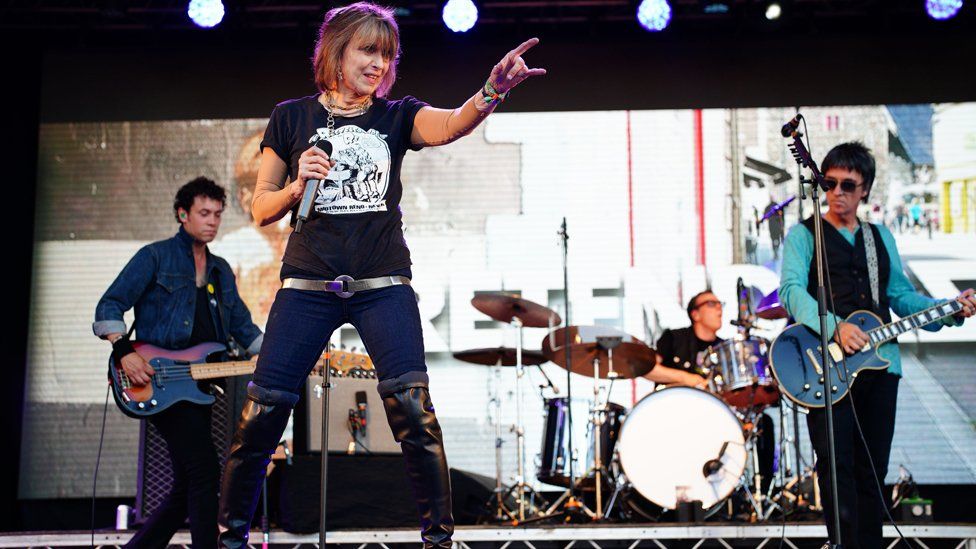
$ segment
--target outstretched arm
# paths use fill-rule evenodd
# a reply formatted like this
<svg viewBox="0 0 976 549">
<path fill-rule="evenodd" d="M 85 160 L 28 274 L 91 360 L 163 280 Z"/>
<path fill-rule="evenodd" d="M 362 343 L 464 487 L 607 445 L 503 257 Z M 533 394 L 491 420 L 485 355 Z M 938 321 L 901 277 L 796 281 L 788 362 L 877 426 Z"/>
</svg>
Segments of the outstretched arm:
<svg viewBox="0 0 976 549">
<path fill-rule="evenodd" d="M 465 102 L 462 106 L 455 109 L 442 109 L 430 107 L 424 107 L 417 113 L 411 135 L 411 144 L 416 145 L 435 146 L 447 144 L 471 133 L 485 117 L 493 111 L 511 89 L 530 77 L 546 74 L 546 70 L 541 68 L 529 69 L 521 56 L 539 42 L 539 38 L 531 38 L 508 53 L 494 66 L 485 86 Z"/>
</svg>

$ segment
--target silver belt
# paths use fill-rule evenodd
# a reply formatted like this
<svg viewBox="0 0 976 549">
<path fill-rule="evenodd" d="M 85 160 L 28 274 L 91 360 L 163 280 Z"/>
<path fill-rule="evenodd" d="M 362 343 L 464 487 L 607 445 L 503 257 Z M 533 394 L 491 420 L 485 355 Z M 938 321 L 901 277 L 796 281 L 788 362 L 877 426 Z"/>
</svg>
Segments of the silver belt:
<svg viewBox="0 0 976 549">
<path fill-rule="evenodd" d="M 331 292 L 342 298 L 349 298 L 357 292 L 376 289 L 398 285 L 411 285 L 410 279 L 404 276 L 387 276 L 358 280 L 346 275 L 340 275 L 334 280 L 315 280 L 295 278 L 285 278 L 282 285 L 282 289 L 292 289 Z"/>
</svg>

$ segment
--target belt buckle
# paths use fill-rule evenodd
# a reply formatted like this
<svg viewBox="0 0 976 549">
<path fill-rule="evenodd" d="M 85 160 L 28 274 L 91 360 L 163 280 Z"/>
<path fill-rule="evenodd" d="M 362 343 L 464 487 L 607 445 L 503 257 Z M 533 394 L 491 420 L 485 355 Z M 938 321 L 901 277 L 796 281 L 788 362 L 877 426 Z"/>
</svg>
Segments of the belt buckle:
<svg viewBox="0 0 976 549">
<path fill-rule="evenodd" d="M 340 275 L 333 281 L 327 285 L 329 291 L 333 291 L 340 298 L 346 299 L 354 295 L 356 291 L 345 291 L 349 284 L 346 283 L 356 281 L 351 276 L 345 275 Z M 337 289 L 333 289 L 333 283 L 339 283 Z"/>
</svg>

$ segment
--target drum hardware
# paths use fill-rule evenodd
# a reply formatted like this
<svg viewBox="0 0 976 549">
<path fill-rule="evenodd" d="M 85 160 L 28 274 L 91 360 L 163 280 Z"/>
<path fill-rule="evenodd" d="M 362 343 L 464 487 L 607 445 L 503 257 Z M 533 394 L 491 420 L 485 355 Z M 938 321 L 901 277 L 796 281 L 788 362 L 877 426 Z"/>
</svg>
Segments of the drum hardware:
<svg viewBox="0 0 976 549">
<path fill-rule="evenodd" d="M 623 414 L 623 407 L 608 401 L 614 380 L 642 376 L 651 370 L 656 362 L 656 353 L 638 339 L 612 328 L 597 326 L 572 326 L 557 330 L 543 339 L 543 352 L 550 360 L 574 373 L 593 378 L 593 388 L 589 419 L 592 457 L 588 456 L 591 464 L 586 472 L 568 486 L 568 491 L 547 511 L 552 512 L 578 489 L 592 488 L 595 493 L 595 509 L 591 510 L 581 504 L 583 510 L 592 520 L 602 520 L 611 506 L 604 504 L 604 488 L 611 488 L 613 495 L 607 504 L 615 503 L 618 490 L 613 475 L 609 474 L 608 467 L 619 430 L 619 419 Z M 572 342 L 567 350 L 557 344 L 568 339 Z M 609 380 L 606 390 L 606 400 L 602 396 L 604 389 L 601 380 Z M 567 355 L 570 360 L 567 368 Z"/>
<path fill-rule="evenodd" d="M 783 511 L 782 507 L 770 497 L 770 494 L 762 489 L 762 477 L 757 444 L 759 436 L 761 422 L 759 416 L 763 412 L 756 410 L 751 410 L 748 415 L 749 432 L 747 438 L 747 447 L 752 463 L 752 481 L 751 486 L 747 475 L 741 479 L 741 487 L 745 492 L 752 509 L 752 521 L 767 521 L 775 510 Z M 772 490 L 772 479 L 770 479 L 770 490 Z"/>
<path fill-rule="evenodd" d="M 516 513 L 505 504 L 513 489 L 503 487 L 502 478 L 502 461 L 503 445 L 501 421 L 502 408 L 500 391 L 502 367 L 508 367 L 515 366 L 518 361 L 518 353 L 516 349 L 509 347 L 495 347 L 472 349 L 453 353 L 454 358 L 470 363 L 491 366 L 493 371 L 493 382 L 489 386 L 489 403 L 494 409 L 495 442 L 494 447 L 495 451 L 496 481 L 493 497 L 495 510 L 494 515 L 496 520 L 501 521 L 515 519 Z M 542 372 L 541 365 L 547 360 L 541 352 L 523 349 L 521 354 L 524 365 L 536 365 Z"/>
<path fill-rule="evenodd" d="M 496 517 L 508 516 L 511 520 L 520 522 L 526 520 L 526 510 L 528 506 L 535 510 L 534 499 L 539 495 L 526 483 L 525 468 L 525 445 L 524 438 L 522 378 L 525 374 L 525 364 L 523 354 L 523 327 L 545 327 L 562 322 L 558 314 L 548 308 L 512 294 L 501 292 L 477 294 L 470 302 L 475 308 L 495 320 L 509 324 L 516 330 L 516 344 L 514 356 L 514 365 L 516 372 L 515 394 L 516 404 L 516 420 L 511 429 L 516 435 L 517 468 L 516 481 L 509 491 L 514 491 L 517 504 L 517 511 L 513 512 L 504 505 L 504 500 L 509 494 L 501 494 L 500 469 L 500 424 L 496 421 L 496 488 L 499 492 L 496 497 Z M 500 415 L 500 400 L 496 396 L 496 413 Z M 531 494 L 534 503 L 527 505 L 526 494 Z M 497 358 L 500 364 L 506 357 L 501 355 Z"/>
<path fill-rule="evenodd" d="M 760 300 L 755 312 L 756 316 L 763 319 L 770 320 L 784 319 L 790 316 L 781 303 L 778 294 L 778 290 L 775 290 Z"/>
</svg>

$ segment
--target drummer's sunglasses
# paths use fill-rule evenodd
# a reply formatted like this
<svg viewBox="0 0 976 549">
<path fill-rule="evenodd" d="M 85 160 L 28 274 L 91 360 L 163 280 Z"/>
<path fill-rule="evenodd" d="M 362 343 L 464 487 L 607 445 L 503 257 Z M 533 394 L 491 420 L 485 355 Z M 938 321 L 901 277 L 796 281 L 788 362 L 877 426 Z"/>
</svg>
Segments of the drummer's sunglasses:
<svg viewBox="0 0 976 549">
<path fill-rule="evenodd" d="M 825 178 L 823 181 L 823 185 L 828 192 L 834 190 L 839 184 L 842 191 L 846 193 L 852 193 L 862 184 L 857 182 L 852 179 L 845 179 L 839 182 L 835 179 L 831 178 Z"/>
</svg>

